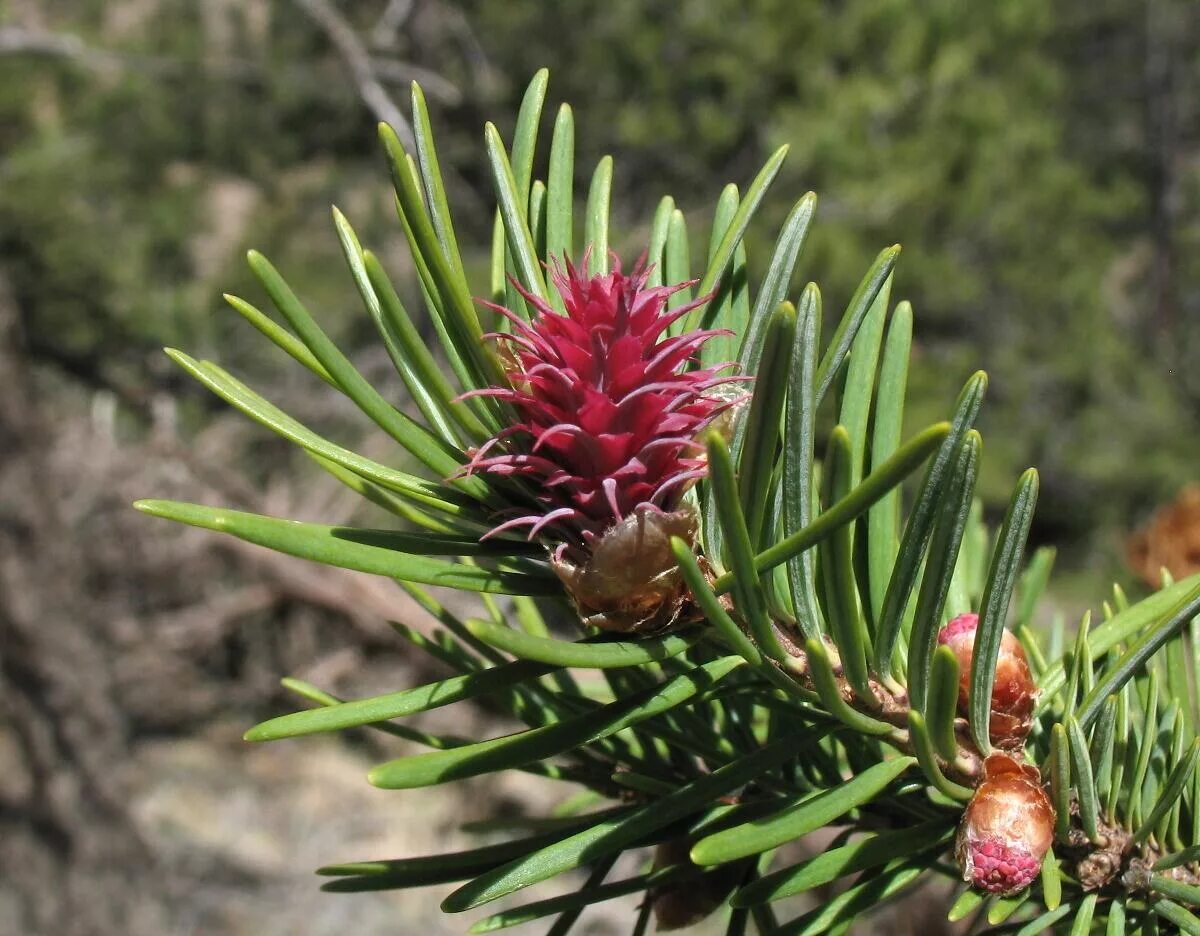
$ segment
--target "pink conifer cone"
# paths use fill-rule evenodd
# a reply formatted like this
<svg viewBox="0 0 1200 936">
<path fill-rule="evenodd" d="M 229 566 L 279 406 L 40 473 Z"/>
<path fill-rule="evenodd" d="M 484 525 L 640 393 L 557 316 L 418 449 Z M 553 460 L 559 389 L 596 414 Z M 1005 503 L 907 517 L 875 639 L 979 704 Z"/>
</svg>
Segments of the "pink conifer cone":
<svg viewBox="0 0 1200 936">
<path fill-rule="evenodd" d="M 476 392 L 508 403 L 518 420 L 475 451 L 465 471 L 515 476 L 526 482 L 536 507 L 505 519 L 487 535 L 521 528 L 553 546 L 553 565 L 589 623 L 615 630 L 655 631 L 676 621 L 682 607 L 682 588 L 669 545 L 671 535 L 693 541 L 696 530 L 695 512 L 680 504 L 682 495 L 707 469 L 698 434 L 738 399 L 727 386 L 740 378 L 723 373 L 733 366 L 694 367 L 699 349 L 720 330 L 695 330 L 672 336 L 669 327 L 712 296 L 667 311 L 667 298 L 692 283 L 647 288 L 648 273 L 640 263 L 626 276 L 614 254 L 612 273 L 589 276 L 568 262 L 565 272 L 556 268 L 551 279 L 563 299 L 565 314 L 517 286 L 534 313 L 529 323 L 506 308 L 490 306 L 512 323 L 512 332 L 489 335 L 500 343 L 510 385 Z"/>
<path fill-rule="evenodd" d="M 1015 751 L 1020 750 L 1032 727 L 1032 717 L 1038 693 L 1024 650 L 1019 640 L 1009 630 L 1003 629 L 995 668 L 989 729 L 990 740 L 999 747 Z M 954 618 L 939 632 L 938 642 L 951 648 L 959 662 L 960 680 L 958 705 L 961 713 L 966 715 L 968 711 L 975 639 L 980 617 L 974 613 L 964 613 Z"/>
<path fill-rule="evenodd" d="M 986 758 L 984 780 L 977 788 L 961 819 L 956 842 L 956 855 L 965 880 L 979 888 L 998 895 L 1014 894 L 1028 886 L 1037 875 L 1053 838 L 1055 812 L 1042 786 L 1037 768 L 1020 762 L 1006 754 L 997 751 Z"/>
</svg>

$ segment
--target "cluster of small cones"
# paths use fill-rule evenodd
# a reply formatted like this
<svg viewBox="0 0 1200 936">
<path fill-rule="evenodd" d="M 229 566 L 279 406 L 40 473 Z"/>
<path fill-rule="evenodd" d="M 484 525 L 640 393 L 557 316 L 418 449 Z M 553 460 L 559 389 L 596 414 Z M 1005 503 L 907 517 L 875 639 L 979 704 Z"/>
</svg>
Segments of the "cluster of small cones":
<svg viewBox="0 0 1200 936">
<path fill-rule="evenodd" d="M 982 889 L 998 895 L 1015 894 L 1029 885 L 1038 874 L 1053 837 L 1055 814 L 1036 767 L 1023 761 L 1022 749 L 1031 727 L 1037 692 L 1024 650 L 1014 635 L 1004 630 L 996 666 L 989 729 L 990 739 L 997 749 L 984 760 L 984 775 L 961 818 L 955 851 L 965 880 Z M 966 714 L 978 618 L 976 614 L 963 614 L 951 621 L 939 634 L 939 642 L 952 648 L 960 666 L 959 711 Z"/>
<path fill-rule="evenodd" d="M 519 420 L 473 452 L 464 474 L 487 473 L 513 477 L 530 486 L 534 503 L 502 517 L 489 535 L 522 528 L 549 547 L 551 564 L 587 624 L 617 632 L 654 633 L 683 622 L 694 609 L 669 545 L 673 536 L 692 544 L 697 534 L 697 515 L 683 495 L 708 469 L 698 436 L 740 403 L 733 363 L 702 367 L 699 351 L 718 331 L 697 329 L 672 334 L 672 325 L 712 297 L 670 309 L 670 296 L 687 285 L 654 288 L 641 264 L 626 276 L 613 256 L 613 272 L 590 276 L 568 263 L 552 277 L 564 311 L 517 287 L 535 315 L 527 322 L 507 308 L 492 307 L 510 322 L 510 331 L 492 335 L 502 346 L 508 384 L 473 393 L 493 397 L 510 407 Z M 996 750 L 984 760 L 984 776 L 963 816 L 956 849 L 966 879 L 995 894 L 1015 893 L 1032 881 L 1050 844 L 1055 816 L 1035 768 L 1023 763 L 1022 750 L 1031 725 L 1036 689 L 1021 644 L 1005 630 L 997 661 L 989 731 Z M 958 657 L 961 675 L 959 709 L 966 712 L 978 615 L 966 614 L 953 619 L 938 636 Z M 698 890 L 666 888 L 655 896 L 655 913 L 666 928 L 712 907 L 695 905 Z M 1195 544 L 1200 554 L 1200 490 L 1195 490 Z M 723 895 L 734 882 L 721 877 L 715 890 Z"/>
</svg>

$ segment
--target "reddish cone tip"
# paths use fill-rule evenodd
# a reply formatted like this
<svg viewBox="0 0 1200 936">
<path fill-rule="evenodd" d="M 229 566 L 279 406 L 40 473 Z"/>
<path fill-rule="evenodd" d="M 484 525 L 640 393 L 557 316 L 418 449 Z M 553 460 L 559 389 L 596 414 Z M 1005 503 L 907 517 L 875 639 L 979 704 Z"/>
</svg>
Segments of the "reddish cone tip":
<svg viewBox="0 0 1200 936">
<path fill-rule="evenodd" d="M 958 615 L 949 622 L 938 634 L 938 644 L 948 644 L 956 638 L 966 634 L 973 635 L 978 626 L 978 614 L 972 612 Z"/>
<path fill-rule="evenodd" d="M 712 296 L 667 311 L 667 298 L 692 283 L 666 287 L 646 287 L 648 273 L 640 262 L 629 276 L 621 272 L 619 260 L 612 254 L 613 273 L 588 276 L 568 262 L 565 273 L 556 267 L 552 278 L 565 306 L 565 314 L 516 286 L 534 313 L 529 323 L 508 309 L 487 304 L 511 322 L 512 332 L 488 335 L 501 343 L 510 385 L 476 392 L 508 403 L 518 420 L 474 452 L 463 473 L 486 472 L 529 480 L 539 508 L 507 517 L 489 534 L 527 527 L 530 540 L 541 534 L 590 552 L 594 540 L 613 525 L 638 511 L 674 511 L 687 487 L 706 472 L 704 450 L 696 437 L 712 420 L 736 402 L 725 386 L 742 378 L 724 375 L 732 364 L 686 370 L 708 338 L 728 332 L 701 330 L 670 336 L 668 327 Z"/>
<path fill-rule="evenodd" d="M 975 886 L 995 894 L 1007 894 L 1022 890 L 1029 885 L 1039 872 L 1041 864 L 1027 850 L 1009 845 L 997 838 L 976 843 L 971 850 L 972 869 L 970 882 Z"/>
</svg>

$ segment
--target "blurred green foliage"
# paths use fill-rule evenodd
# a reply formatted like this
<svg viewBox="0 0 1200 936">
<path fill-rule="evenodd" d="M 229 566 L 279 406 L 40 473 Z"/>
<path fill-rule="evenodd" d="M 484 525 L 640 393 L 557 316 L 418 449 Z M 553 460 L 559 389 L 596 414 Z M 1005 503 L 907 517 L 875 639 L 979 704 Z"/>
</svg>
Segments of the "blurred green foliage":
<svg viewBox="0 0 1200 936">
<path fill-rule="evenodd" d="M 769 238 L 792 196 L 813 188 L 822 198 L 804 269 L 827 273 L 822 286 L 836 309 L 879 248 L 897 240 L 905 246 L 894 296 L 912 299 L 918 315 L 913 424 L 924 421 L 975 366 L 992 372 L 984 494 L 1000 503 L 998 484 L 1028 463 L 1041 467 L 1044 486 L 1035 537 L 1063 543 L 1077 563 L 1113 564 L 1123 531 L 1197 472 L 1200 328 L 1200 121 L 1194 103 L 1200 80 L 1200 13 L 1185 0 L 1014 0 L 1001 4 L 884 0 L 802 3 L 767 0 L 685 0 L 672 4 L 617 0 L 378 3 L 335 6 L 389 73 L 387 87 L 403 102 L 406 78 L 435 72 L 439 137 L 462 240 L 479 246 L 473 273 L 482 294 L 492 204 L 478 145 L 483 113 L 515 115 L 516 97 L 536 67 L 551 67 L 551 98 L 577 101 L 579 186 L 603 152 L 616 156 L 614 244 L 627 256 L 643 248 L 656 198 L 669 191 L 684 209 L 709 204 L 728 179 L 745 182 L 770 148 L 788 142 L 792 150 L 757 238 Z M 173 376 L 153 350 L 177 342 L 250 371 L 275 366 L 245 355 L 241 322 L 219 308 L 218 292 L 248 287 L 239 254 L 252 243 L 274 259 L 342 342 L 367 335 L 367 324 L 340 277 L 326 205 L 337 202 L 408 286 L 369 111 L 334 44 L 301 3 L 160 0 L 0 3 L 0 26 L 75 37 L 86 52 L 0 54 L 0 270 L 14 286 L 29 353 L 91 385 L 113 387 L 133 406 Z M 389 33 L 380 22 L 401 6 L 405 15 Z M 689 218 L 702 235 L 708 218 Z"/>
</svg>

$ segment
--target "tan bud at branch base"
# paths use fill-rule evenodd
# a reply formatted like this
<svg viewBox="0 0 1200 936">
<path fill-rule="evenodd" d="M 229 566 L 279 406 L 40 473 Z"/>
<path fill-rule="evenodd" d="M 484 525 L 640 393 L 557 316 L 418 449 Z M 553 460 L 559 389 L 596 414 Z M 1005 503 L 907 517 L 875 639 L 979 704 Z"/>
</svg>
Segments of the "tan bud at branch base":
<svg viewBox="0 0 1200 936">
<path fill-rule="evenodd" d="M 585 565 L 576 565 L 565 559 L 552 561 L 553 569 L 576 603 L 585 623 L 605 629 L 620 632 L 653 633 L 676 623 L 687 602 L 687 593 L 670 544 L 671 537 L 679 537 L 690 543 L 694 541 L 698 526 L 695 512 L 689 506 L 669 513 L 660 511 L 637 511 L 605 531 L 595 542 L 591 555 Z"/>
<path fill-rule="evenodd" d="M 1041 784 L 1038 769 L 1003 753 L 994 753 L 984 761 L 985 779 L 977 788 L 962 817 L 956 843 L 956 854 L 964 880 L 979 888 L 998 895 L 1013 895 L 1028 886 L 1038 874 L 1053 837 L 1055 812 Z"/>
<path fill-rule="evenodd" d="M 996 667 L 992 696 L 989 732 L 992 743 L 1002 748 L 1019 749 L 1029 733 L 1038 692 L 1030 670 L 1025 652 L 1018 639 L 1005 628 L 1002 636 Z M 960 676 L 958 706 L 964 716 L 968 709 L 975 636 L 978 625 L 978 614 L 969 613 L 956 616 L 938 634 L 938 643 L 949 646 L 958 660 Z"/>
</svg>

